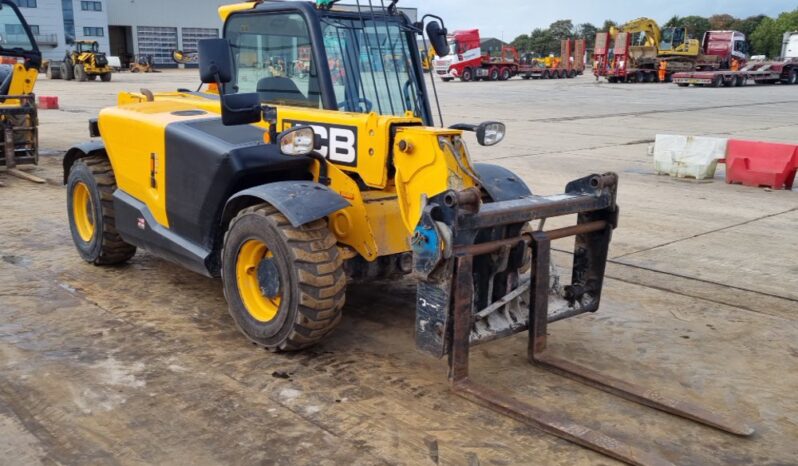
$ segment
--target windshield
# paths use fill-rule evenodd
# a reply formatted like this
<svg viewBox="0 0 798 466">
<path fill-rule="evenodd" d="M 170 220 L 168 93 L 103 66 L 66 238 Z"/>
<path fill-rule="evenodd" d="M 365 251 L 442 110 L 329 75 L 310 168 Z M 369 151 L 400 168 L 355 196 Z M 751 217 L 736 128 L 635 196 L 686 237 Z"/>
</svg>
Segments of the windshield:
<svg viewBox="0 0 798 466">
<path fill-rule="evenodd" d="M 419 93 L 419 86 L 410 53 L 418 53 L 414 45 L 410 47 L 408 34 L 399 22 L 391 19 L 362 20 L 330 16 L 322 20 L 322 31 L 336 100 L 339 109 L 354 112 L 376 112 L 380 114 L 402 116 L 409 112 L 416 116 L 425 118 L 425 108 Z"/>
<path fill-rule="evenodd" d="M 308 27 L 301 15 L 293 13 L 281 13 L 261 15 L 240 15 L 231 17 L 226 27 L 226 36 L 232 45 L 235 68 L 235 74 L 231 89 L 235 92 L 257 92 L 263 102 L 315 108 L 321 108 L 321 95 L 319 87 L 317 71 L 312 59 L 312 51 Z"/>
<path fill-rule="evenodd" d="M 0 47 L 7 50 L 17 48 L 26 51 L 32 51 L 36 49 L 26 28 L 22 23 L 19 16 L 13 7 L 4 3 L 0 12 Z"/>
<path fill-rule="evenodd" d="M 97 42 L 77 42 L 77 51 L 80 53 L 88 52 L 92 52 L 96 53 L 100 50 Z"/>
</svg>

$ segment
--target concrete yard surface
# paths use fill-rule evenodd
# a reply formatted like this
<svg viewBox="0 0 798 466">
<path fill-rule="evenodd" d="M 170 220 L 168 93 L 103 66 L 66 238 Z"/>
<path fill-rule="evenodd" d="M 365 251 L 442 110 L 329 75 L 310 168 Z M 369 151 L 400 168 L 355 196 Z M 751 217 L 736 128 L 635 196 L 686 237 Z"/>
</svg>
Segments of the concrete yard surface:
<svg viewBox="0 0 798 466">
<path fill-rule="evenodd" d="M 88 138 L 88 119 L 116 101 L 116 92 L 146 88 L 155 92 L 198 86 L 196 71 L 167 71 L 156 74 L 115 73 L 112 83 L 39 80 L 36 94 L 59 96 L 61 110 L 40 111 L 41 164 L 30 171 L 49 180 L 41 186 L 0 174 L 0 328 L 0 464 L 386 464 L 551 465 L 618 464 L 610 459 L 466 401 L 449 392 L 445 363 L 415 351 L 413 338 L 415 290 L 412 280 L 349 287 L 342 325 L 321 346 L 296 354 L 273 354 L 251 345 L 238 333 L 228 313 L 220 281 L 204 278 L 141 251 L 125 266 L 102 268 L 83 263 L 73 246 L 67 223 L 61 157 L 67 148 Z M 751 438 L 737 437 L 635 404 L 528 365 L 525 334 L 477 347 L 472 354 L 472 377 L 477 381 L 683 465 L 798 465 L 798 261 L 798 193 L 726 185 L 721 170 L 712 181 L 681 180 L 656 175 L 646 149 L 658 133 L 701 135 L 798 142 L 798 85 L 705 89 L 653 84 L 609 85 L 585 76 L 574 80 L 437 83 L 446 124 L 496 120 L 508 123 L 508 139 L 496 148 L 482 148 L 468 135 L 473 159 L 501 164 L 517 172 L 537 194 L 561 193 L 568 181 L 593 173 L 618 172 L 621 222 L 613 238 L 601 311 L 551 325 L 549 341 L 553 354 L 672 396 L 682 395 L 745 420 L 757 430 Z M 556 252 L 557 263 L 567 266 L 571 256 Z M 557 250 L 571 248 L 569 241 L 558 241 Z M 574 219 L 561 219 L 546 226 L 562 225 Z"/>
</svg>

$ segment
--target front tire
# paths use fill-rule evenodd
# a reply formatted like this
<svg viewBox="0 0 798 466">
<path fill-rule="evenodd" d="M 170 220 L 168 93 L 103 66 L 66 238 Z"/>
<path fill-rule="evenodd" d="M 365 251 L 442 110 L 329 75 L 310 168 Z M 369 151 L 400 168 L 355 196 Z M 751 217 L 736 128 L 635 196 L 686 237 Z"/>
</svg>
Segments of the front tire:
<svg viewBox="0 0 798 466">
<path fill-rule="evenodd" d="M 272 351 L 295 351 L 314 345 L 331 332 L 341 320 L 341 312 L 345 299 L 346 278 L 336 245 L 337 239 L 329 230 L 325 220 L 319 220 L 298 228 L 292 226 L 285 216 L 268 204 L 261 204 L 243 210 L 232 220 L 224 241 L 222 256 L 222 278 L 230 313 L 237 326 L 249 340 Z"/>
<path fill-rule="evenodd" d="M 111 72 L 107 72 L 100 75 L 101 81 L 104 82 L 110 82 L 112 78 L 112 74 Z"/>
<path fill-rule="evenodd" d="M 473 77 L 473 72 L 471 68 L 465 68 L 462 72 L 461 76 L 460 78 L 462 82 L 468 82 L 472 81 Z"/>
<path fill-rule="evenodd" d="M 66 61 L 61 64 L 61 74 L 64 80 L 70 81 L 74 79 L 74 68 L 70 61 Z"/>
<path fill-rule="evenodd" d="M 96 265 L 109 265 L 122 263 L 135 256 L 136 248 L 123 240 L 116 230 L 113 203 L 113 194 L 116 189 L 116 183 L 112 168 L 107 158 L 103 156 L 92 156 L 77 160 L 71 167 L 67 183 L 67 206 L 70 231 L 77 250 L 83 259 Z"/>
</svg>

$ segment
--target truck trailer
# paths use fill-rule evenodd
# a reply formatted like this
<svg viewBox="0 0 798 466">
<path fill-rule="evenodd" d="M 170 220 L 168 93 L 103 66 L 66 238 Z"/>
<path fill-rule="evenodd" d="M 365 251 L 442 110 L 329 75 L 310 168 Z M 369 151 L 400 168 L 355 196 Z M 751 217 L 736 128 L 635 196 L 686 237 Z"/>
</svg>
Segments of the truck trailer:
<svg viewBox="0 0 798 466">
<path fill-rule="evenodd" d="M 679 55 L 667 53 L 669 43 L 664 42 L 667 37 L 675 41 L 685 42 L 686 38 L 677 39 L 675 31 L 684 31 L 679 28 L 663 29 L 661 42 L 657 46 L 647 45 L 636 45 L 635 40 L 636 32 L 617 32 L 613 40 L 613 33 L 601 32 L 597 34 L 594 56 L 594 73 L 597 79 L 604 77 L 611 83 L 625 82 L 632 83 L 670 81 L 676 74 L 697 71 L 714 71 L 730 69 L 733 62 L 744 63 L 747 59 L 747 44 L 745 35 L 737 31 L 709 31 L 704 34 L 700 48 L 691 54 L 684 53 Z"/>
<path fill-rule="evenodd" d="M 519 75 L 525 79 L 536 78 L 573 78 L 584 72 L 585 40 L 563 40 L 561 44 L 561 56 L 557 67 L 549 68 L 532 59 L 519 57 L 518 51 L 512 46 L 503 46 L 499 57 L 493 57 L 481 48 L 481 37 L 478 29 L 456 31 L 449 36 L 450 54 L 434 61 L 434 68 L 436 75 L 446 82 L 458 79 L 464 82 L 483 80 L 488 81 L 503 81 Z"/>
<path fill-rule="evenodd" d="M 750 82 L 757 84 L 774 84 L 778 83 L 791 84 L 798 84 L 798 31 L 784 33 L 781 56 L 775 60 L 758 60 L 749 62 L 738 69 L 681 72 L 673 75 L 673 82 L 681 87 L 695 86 L 722 87 L 744 86 Z"/>
</svg>

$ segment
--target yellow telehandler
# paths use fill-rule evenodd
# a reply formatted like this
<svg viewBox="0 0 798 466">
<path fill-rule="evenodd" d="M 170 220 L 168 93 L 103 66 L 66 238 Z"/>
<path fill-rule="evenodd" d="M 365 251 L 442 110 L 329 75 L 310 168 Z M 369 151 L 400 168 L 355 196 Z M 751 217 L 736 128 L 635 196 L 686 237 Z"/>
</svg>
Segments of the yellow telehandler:
<svg viewBox="0 0 798 466">
<path fill-rule="evenodd" d="M 553 434 L 631 464 L 669 464 L 664 458 L 577 424 L 562 414 L 529 405 L 472 381 L 468 368 L 470 347 L 526 331 L 529 361 L 620 396 L 740 435 L 752 433 L 744 423 L 680 400 L 663 399 L 643 388 L 558 358 L 545 349 L 548 323 L 599 310 L 609 243 L 618 220 L 616 174 L 593 174 L 570 182 L 562 195 L 535 196 L 519 176 L 500 166 L 472 162 L 466 140 L 472 134 L 480 145 L 493 146 L 504 140 L 506 125 L 492 121 L 445 126 L 425 83 L 416 37 L 424 33 L 439 57 L 449 55 L 446 29 L 439 18 L 427 16 L 413 23 L 391 3 L 358 2 L 355 7 L 339 8 L 330 0 L 306 1 L 254 1 L 220 7 L 224 38 L 199 41 L 199 77 L 219 91 L 122 92 L 116 106 L 104 109 L 89 125 L 94 141 L 72 147 L 63 157 L 69 226 L 77 251 L 84 260 L 97 265 L 125 263 L 141 248 L 204 275 L 221 278 L 229 312 L 246 339 L 273 351 L 297 351 L 319 342 L 340 323 L 348 282 L 412 275 L 417 283 L 415 346 L 434 357 L 448 357 L 451 386 L 456 393 Z M 551 270 L 551 240 L 575 237 L 571 282 L 559 284 Z M 303 55 L 310 72 L 274 71 L 274 62 L 294 63 Z M 572 226 L 543 230 L 543 219 L 575 215 Z"/>
<path fill-rule="evenodd" d="M 1 0 L 0 7 L 0 30 L 9 31 L 20 31 L 21 33 L 0 35 L 0 54 L 3 58 L 0 68 L 0 122 L 3 134 L 0 138 L 0 166 L 5 166 L 5 172 L 14 176 L 42 184 L 45 180 L 17 168 L 20 164 L 38 164 L 38 116 L 35 96 L 33 92 L 37 80 L 42 57 L 30 28 L 25 20 L 16 4 L 8 0 Z"/>
</svg>

